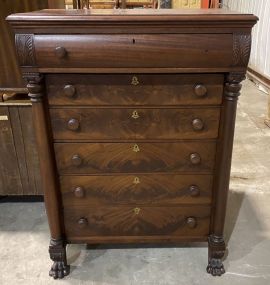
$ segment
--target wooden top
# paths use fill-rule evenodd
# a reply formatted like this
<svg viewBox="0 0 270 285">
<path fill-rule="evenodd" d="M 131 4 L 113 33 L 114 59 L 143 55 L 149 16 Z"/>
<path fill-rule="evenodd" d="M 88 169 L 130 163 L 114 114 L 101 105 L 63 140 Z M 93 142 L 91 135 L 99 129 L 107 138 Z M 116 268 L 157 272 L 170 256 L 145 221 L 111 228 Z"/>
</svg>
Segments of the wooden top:
<svg viewBox="0 0 270 285">
<path fill-rule="evenodd" d="M 134 21 L 138 20 L 149 21 L 207 21 L 248 21 L 255 22 L 259 19 L 251 14 L 243 14 L 223 9 L 100 9 L 78 10 L 45 9 L 38 11 L 26 13 L 20 13 L 11 15 L 7 17 L 7 21 L 107 21 L 105 20 L 114 21 Z"/>
</svg>

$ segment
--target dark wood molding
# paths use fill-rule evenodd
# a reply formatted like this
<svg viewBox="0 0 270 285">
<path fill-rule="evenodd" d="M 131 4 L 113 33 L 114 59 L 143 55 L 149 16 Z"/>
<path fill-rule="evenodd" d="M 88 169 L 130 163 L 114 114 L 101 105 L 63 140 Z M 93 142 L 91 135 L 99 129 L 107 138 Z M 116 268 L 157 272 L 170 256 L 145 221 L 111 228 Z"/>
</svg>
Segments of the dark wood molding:
<svg viewBox="0 0 270 285">
<path fill-rule="evenodd" d="M 43 94 L 43 83 L 42 85 L 43 76 L 38 73 L 24 73 L 23 77 L 27 80 L 28 84 L 27 82 L 28 95 L 30 98 L 32 103 L 40 102 L 42 100 Z"/>
<path fill-rule="evenodd" d="M 249 60 L 251 48 L 251 34 L 249 33 L 244 34 L 242 33 L 234 33 L 233 36 L 233 66 L 247 66 Z"/>
<path fill-rule="evenodd" d="M 34 35 L 32 34 L 16 34 L 15 37 L 15 41 L 17 53 L 17 55 L 19 62 L 20 66 L 35 66 L 36 64 L 35 54 L 34 41 Z"/>
<path fill-rule="evenodd" d="M 227 74 L 225 83 L 225 87 L 228 87 L 223 91 L 225 91 L 225 95 L 229 97 L 231 96 L 235 97 L 237 94 L 237 97 L 241 94 L 239 93 L 241 89 L 241 84 L 240 84 L 246 77 L 246 76 L 245 72 L 232 72 L 228 74 Z M 235 88 L 235 89 L 231 90 L 230 85 L 232 85 L 232 83 Z M 235 86 L 235 84 L 237 85 L 239 86 Z M 236 89 L 240 88 L 239 90 Z"/>
<path fill-rule="evenodd" d="M 244 29 L 248 34 L 253 25 L 257 22 L 258 18 L 252 14 L 246 15 L 218 9 L 213 14 L 212 9 L 204 10 L 197 10 L 195 14 L 190 13 L 188 9 L 126 9 L 123 16 L 123 9 L 114 9 L 109 15 L 107 11 L 92 9 L 86 10 L 74 10 L 73 14 L 65 10 L 58 10 L 58 12 L 53 14 L 48 10 L 44 10 L 33 13 L 17 14 L 8 16 L 7 19 L 17 33 L 23 33 L 30 30 L 34 33 L 45 34 L 51 33 L 56 34 L 75 33 L 79 30 L 81 34 L 89 34 L 89 28 L 92 34 L 116 34 L 134 33 L 141 34 L 143 29 L 143 34 L 151 33 L 164 34 L 168 34 L 168 24 L 170 27 L 170 33 L 197 33 L 199 28 L 201 33 L 234 33 L 236 25 L 240 29 Z"/>
</svg>

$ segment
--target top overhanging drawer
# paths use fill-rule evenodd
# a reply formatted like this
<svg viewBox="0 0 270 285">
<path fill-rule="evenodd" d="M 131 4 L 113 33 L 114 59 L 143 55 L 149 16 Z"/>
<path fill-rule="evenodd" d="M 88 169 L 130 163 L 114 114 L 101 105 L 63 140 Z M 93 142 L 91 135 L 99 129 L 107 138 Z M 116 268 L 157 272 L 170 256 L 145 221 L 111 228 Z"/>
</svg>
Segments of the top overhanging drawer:
<svg viewBox="0 0 270 285">
<path fill-rule="evenodd" d="M 133 35 L 129 34 L 113 35 L 73 35 L 34 35 L 34 41 L 37 66 L 43 68 L 130 68 L 215 68 L 213 67 L 225 68 L 232 65 L 232 34 L 145 34 Z"/>
</svg>

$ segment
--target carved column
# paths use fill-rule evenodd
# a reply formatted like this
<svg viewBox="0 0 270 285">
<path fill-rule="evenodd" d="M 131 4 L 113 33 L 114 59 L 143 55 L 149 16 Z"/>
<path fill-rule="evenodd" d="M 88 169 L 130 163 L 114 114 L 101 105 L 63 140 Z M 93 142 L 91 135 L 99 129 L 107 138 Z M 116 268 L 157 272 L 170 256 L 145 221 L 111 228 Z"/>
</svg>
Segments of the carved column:
<svg viewBox="0 0 270 285">
<path fill-rule="evenodd" d="M 51 139 L 47 134 L 51 133 L 47 118 L 45 105 L 46 101 L 44 98 L 44 92 L 43 77 L 36 73 L 25 73 L 24 76 L 28 82 L 27 86 L 32 104 L 33 120 L 40 163 L 41 177 L 48 220 L 51 236 L 51 240 L 49 248 L 50 257 L 54 262 L 49 274 L 55 278 L 62 278 L 69 273 L 69 267 L 66 261 L 66 254 L 65 243 L 62 237 L 62 224 L 59 207 L 60 207 L 60 200 L 56 174 L 56 170 L 53 152 L 53 145 Z"/>
<path fill-rule="evenodd" d="M 214 212 L 211 227 L 211 233 L 208 239 L 209 251 L 209 262 L 207 268 L 207 272 L 215 276 L 223 274 L 225 272 L 222 261 L 226 248 L 223 237 L 223 233 L 225 218 L 227 197 L 229 188 L 230 174 L 233 143 L 236 113 L 238 96 L 240 95 L 241 86 L 240 82 L 245 78 L 245 73 L 231 73 L 226 76 L 224 91 L 223 105 L 221 117 L 220 134 L 221 135 L 220 140 L 222 143 L 218 145 L 217 156 L 218 168 L 216 174 L 216 179 L 214 183 Z"/>
</svg>

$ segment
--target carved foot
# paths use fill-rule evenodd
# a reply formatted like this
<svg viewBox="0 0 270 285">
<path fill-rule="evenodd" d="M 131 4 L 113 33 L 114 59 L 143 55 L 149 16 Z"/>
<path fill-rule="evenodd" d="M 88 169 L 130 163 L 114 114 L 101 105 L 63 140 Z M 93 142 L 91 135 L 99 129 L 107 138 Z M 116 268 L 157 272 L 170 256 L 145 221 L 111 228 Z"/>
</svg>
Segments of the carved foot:
<svg viewBox="0 0 270 285">
<path fill-rule="evenodd" d="M 225 270 L 222 262 L 221 259 L 217 259 L 213 258 L 211 259 L 210 259 L 209 263 L 206 270 L 207 270 L 208 273 L 214 276 L 220 276 L 225 273 Z"/>
<path fill-rule="evenodd" d="M 66 258 L 66 249 L 63 240 L 58 239 L 60 240 L 51 239 L 49 249 L 50 257 L 54 262 L 49 273 L 49 275 L 55 279 L 61 279 L 68 275 L 70 272 L 70 267 L 67 263 Z"/>
<path fill-rule="evenodd" d="M 224 242 L 223 237 L 212 235 L 208 237 L 208 256 L 209 254 L 208 261 L 208 265 L 206 269 L 208 273 L 212 275 L 213 276 L 220 276 L 225 273 L 225 270 L 222 261 L 223 255 L 224 257 L 226 247 Z"/>
<path fill-rule="evenodd" d="M 64 262 L 56 261 L 55 261 L 52 266 L 50 272 L 49 270 L 49 275 L 55 279 L 61 279 L 68 275 L 70 272 L 70 266 L 65 264 Z"/>
</svg>

